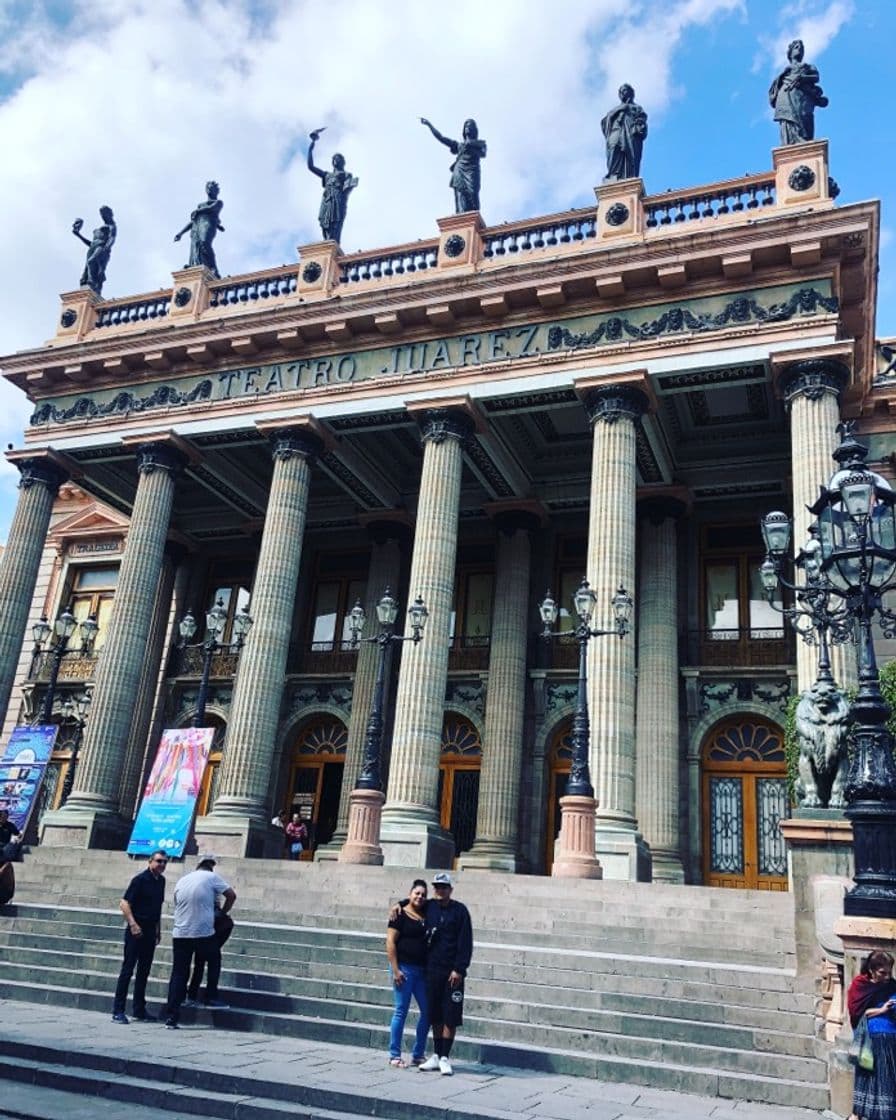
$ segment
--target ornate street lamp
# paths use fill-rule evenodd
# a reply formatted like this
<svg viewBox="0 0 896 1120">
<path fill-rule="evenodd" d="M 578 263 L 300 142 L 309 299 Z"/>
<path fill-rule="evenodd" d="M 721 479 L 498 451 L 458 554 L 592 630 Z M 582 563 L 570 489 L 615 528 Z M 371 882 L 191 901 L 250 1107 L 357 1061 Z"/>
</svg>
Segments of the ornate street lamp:
<svg viewBox="0 0 896 1120">
<path fill-rule="evenodd" d="M 91 693 L 89 689 L 75 697 L 69 696 L 63 701 L 62 709 L 65 720 L 75 724 L 75 731 L 71 741 L 71 757 L 62 788 L 60 806 L 65 804 L 73 788 L 80 746 L 86 721 L 87 712 L 92 698 Z"/>
<path fill-rule="evenodd" d="M 633 599 L 621 585 L 611 600 L 615 623 L 612 629 L 592 628 L 591 621 L 598 597 L 584 578 L 572 599 L 578 623 L 572 633 L 579 646 L 579 661 L 577 703 L 572 728 L 572 755 L 570 775 L 564 795 L 560 800 L 561 812 L 561 827 L 558 850 L 552 870 L 554 876 L 600 878 L 602 871 L 595 855 L 595 815 L 596 805 L 589 767 L 590 727 L 587 697 L 587 647 L 591 638 L 614 634 L 621 639 L 630 632 Z M 544 627 L 540 637 L 549 641 L 561 636 L 553 630 L 558 616 L 558 606 L 549 591 L 538 609 Z"/>
<path fill-rule="evenodd" d="M 428 616 L 428 611 L 419 595 L 407 611 L 411 634 L 397 635 L 394 631 L 399 605 L 388 588 L 377 604 L 378 633 L 370 637 L 361 637 L 367 617 L 359 600 L 347 617 L 353 647 L 360 642 L 375 643 L 377 648 L 377 671 L 370 712 L 366 727 L 360 776 L 351 795 L 347 837 L 339 856 L 340 862 L 382 865 L 383 855 L 379 840 L 381 813 L 384 797 L 382 790 L 381 769 L 382 742 L 384 723 L 385 687 L 393 644 L 408 641 L 416 645 L 422 639 Z"/>
<path fill-rule="evenodd" d="M 35 643 L 35 653 L 40 655 L 45 644 L 52 638 L 53 643 L 50 649 L 50 674 L 37 723 L 48 724 L 52 721 L 52 713 L 59 673 L 63 657 L 68 649 L 70 641 L 76 630 L 80 628 L 81 640 L 81 654 L 88 654 L 92 651 L 99 628 L 94 616 L 90 615 L 80 623 L 80 627 L 70 609 L 64 609 L 51 626 L 46 617 L 42 616 L 32 627 L 32 633 Z"/>
<path fill-rule="evenodd" d="M 886 480 L 865 466 L 868 449 L 854 438 L 852 422 L 837 426 L 842 439 L 833 456 L 840 466 L 809 510 L 817 519 L 817 548 L 813 545 L 801 564 L 807 579 L 797 592 L 805 601 L 823 587 L 825 598 L 817 600 L 814 610 L 831 629 L 854 626 L 857 649 L 859 690 L 850 710 L 850 760 L 845 792 L 847 804 L 845 814 L 852 824 L 856 886 L 845 896 L 844 913 L 855 916 L 896 918 L 896 767 L 893 756 L 894 740 L 886 726 L 890 711 L 881 693 L 872 632 L 875 616 L 886 638 L 896 637 L 896 612 L 883 607 L 883 597 L 896 588 L 896 495 Z M 790 542 L 790 526 L 785 514 L 773 513 L 762 520 L 769 562 L 779 570 Z"/>
<path fill-rule="evenodd" d="M 205 725 L 206 709 L 208 698 L 211 667 L 214 654 L 225 645 L 219 640 L 224 631 L 227 621 L 227 610 L 224 605 L 223 599 L 219 597 L 215 604 L 206 613 L 205 639 L 202 644 L 203 664 L 195 714 L 190 726 L 201 727 Z M 233 640 L 230 647 L 238 654 L 244 644 L 245 638 L 253 622 L 248 612 L 248 604 L 244 606 L 233 619 Z M 197 624 L 192 612 L 188 610 L 179 625 L 182 646 L 186 646 L 196 633 Z"/>
</svg>

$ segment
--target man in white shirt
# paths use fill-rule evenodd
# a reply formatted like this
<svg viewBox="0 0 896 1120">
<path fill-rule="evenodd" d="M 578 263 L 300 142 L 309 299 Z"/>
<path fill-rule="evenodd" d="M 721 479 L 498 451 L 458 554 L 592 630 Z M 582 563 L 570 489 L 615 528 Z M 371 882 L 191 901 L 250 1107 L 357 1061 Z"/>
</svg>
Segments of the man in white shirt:
<svg viewBox="0 0 896 1120">
<path fill-rule="evenodd" d="M 221 911 L 227 914 L 236 900 L 235 891 L 215 872 L 216 856 L 206 853 L 200 855 L 196 870 L 181 877 L 175 888 L 174 896 L 173 961 L 168 996 L 168 1016 L 165 1024 L 168 1029 L 178 1029 L 180 1008 L 186 997 L 191 962 L 195 953 L 201 955 L 207 963 L 207 1000 L 205 1006 L 213 1010 L 225 1009 L 228 1005 L 218 1000 L 218 985 L 221 963 L 221 952 L 214 930 L 215 905 L 218 897 L 222 896 Z"/>
</svg>

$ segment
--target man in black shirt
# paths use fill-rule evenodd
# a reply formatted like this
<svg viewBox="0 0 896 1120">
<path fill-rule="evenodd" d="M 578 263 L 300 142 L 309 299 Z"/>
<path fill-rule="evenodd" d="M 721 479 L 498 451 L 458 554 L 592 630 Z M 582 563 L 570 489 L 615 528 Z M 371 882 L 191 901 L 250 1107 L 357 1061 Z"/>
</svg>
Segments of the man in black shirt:
<svg viewBox="0 0 896 1120">
<path fill-rule="evenodd" d="M 464 981 L 473 951 L 473 938 L 470 914 L 465 906 L 451 898 L 453 886 L 451 876 L 445 872 L 437 872 L 432 881 L 436 897 L 428 901 L 425 918 L 428 946 L 426 971 L 426 988 L 435 1054 L 418 1067 L 421 1071 L 439 1070 L 441 1074 L 450 1076 L 453 1072 L 449 1058 L 457 1027 L 462 1024 Z"/>
<path fill-rule="evenodd" d="M 119 905 L 127 924 L 124 936 L 124 956 L 114 998 L 112 1021 L 124 1025 L 128 1024 L 125 1008 L 131 977 L 136 966 L 133 999 L 133 1016 L 137 1021 L 153 1022 L 157 1017 L 148 1013 L 146 1007 L 146 986 L 156 947 L 160 940 L 161 933 L 160 922 L 165 889 L 164 871 L 168 861 L 167 854 L 158 849 L 150 856 L 147 868 L 131 880 Z"/>
<path fill-rule="evenodd" d="M 7 810 L 0 810 L 0 862 L 7 861 L 15 861 L 20 859 L 20 851 L 23 838 L 22 834 L 10 819 Z"/>
</svg>

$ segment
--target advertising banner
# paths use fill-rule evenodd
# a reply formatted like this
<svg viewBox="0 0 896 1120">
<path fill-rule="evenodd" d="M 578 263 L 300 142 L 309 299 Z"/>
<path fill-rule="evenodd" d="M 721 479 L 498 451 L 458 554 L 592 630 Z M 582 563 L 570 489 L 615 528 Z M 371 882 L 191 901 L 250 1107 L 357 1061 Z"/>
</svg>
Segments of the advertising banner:
<svg viewBox="0 0 896 1120">
<path fill-rule="evenodd" d="M 215 728 L 189 728 L 164 730 L 127 848 L 127 853 L 148 855 L 159 848 L 174 857 L 182 856 L 189 833 Z"/>
<path fill-rule="evenodd" d="M 42 784 L 58 731 L 58 725 L 19 726 L 13 730 L 0 763 L 0 809 L 7 809 L 10 819 L 19 830 L 24 832 Z"/>
</svg>

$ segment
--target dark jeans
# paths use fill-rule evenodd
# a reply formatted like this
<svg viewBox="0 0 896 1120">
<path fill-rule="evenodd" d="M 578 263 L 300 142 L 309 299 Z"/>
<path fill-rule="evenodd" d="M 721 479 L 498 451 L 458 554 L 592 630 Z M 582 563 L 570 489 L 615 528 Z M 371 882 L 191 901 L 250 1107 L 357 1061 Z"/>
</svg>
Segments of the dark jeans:
<svg viewBox="0 0 896 1120">
<path fill-rule="evenodd" d="M 221 960 L 221 952 L 216 937 L 214 935 L 204 938 L 173 938 L 172 943 L 173 963 L 168 992 L 167 1012 L 170 1019 L 177 1023 L 179 1016 L 180 1008 L 186 998 L 190 966 L 194 955 L 201 956 L 207 965 L 208 971 L 206 992 L 208 1000 L 217 999 Z"/>
<path fill-rule="evenodd" d="M 197 1001 L 206 965 L 206 956 L 198 949 L 195 954 L 192 972 L 188 985 L 187 994 L 190 1000 Z M 215 939 L 220 950 L 229 938 L 234 928 L 234 923 L 228 916 L 218 913 L 215 920 Z M 209 969 L 209 981 L 206 987 L 206 1002 L 218 998 L 217 979 L 213 988 L 211 980 L 211 969 Z M 218 972 L 220 973 L 221 962 L 219 952 L 219 959 Z"/>
<path fill-rule="evenodd" d="M 146 989 L 147 981 L 155 953 L 157 928 L 153 923 L 141 924 L 142 933 L 140 937 L 133 936 L 129 929 L 125 929 L 123 961 L 115 992 L 113 1010 L 114 1014 L 124 1013 L 130 981 L 136 966 L 133 997 L 133 1010 L 135 1017 L 146 1014 Z"/>
</svg>

